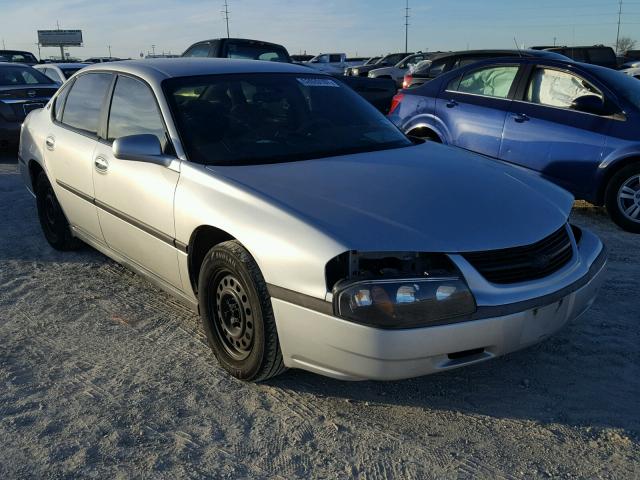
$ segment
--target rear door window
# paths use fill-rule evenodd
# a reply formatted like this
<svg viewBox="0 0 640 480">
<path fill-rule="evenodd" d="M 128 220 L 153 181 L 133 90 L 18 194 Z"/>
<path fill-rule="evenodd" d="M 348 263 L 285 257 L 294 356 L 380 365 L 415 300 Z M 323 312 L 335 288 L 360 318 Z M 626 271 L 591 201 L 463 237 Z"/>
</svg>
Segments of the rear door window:
<svg viewBox="0 0 640 480">
<path fill-rule="evenodd" d="M 507 98 L 511 89 L 514 80 L 520 67 L 509 65 L 486 67 L 466 73 L 462 78 L 456 90 L 458 92 L 484 96 L 500 98 Z"/>
<path fill-rule="evenodd" d="M 163 120 L 157 105 L 155 96 L 148 86 L 138 80 L 124 76 L 119 76 L 114 89 L 111 105 L 108 124 L 108 140 L 112 141 L 119 137 L 140 134 L 152 134 L 156 136 L 164 149 L 167 141 Z"/>
<path fill-rule="evenodd" d="M 74 83 L 67 98 L 62 118 L 62 123 L 79 130 L 91 134 L 96 135 L 100 121 L 100 116 L 101 110 L 104 100 L 112 79 L 112 75 L 107 73 L 92 73 L 78 77 Z"/>
</svg>

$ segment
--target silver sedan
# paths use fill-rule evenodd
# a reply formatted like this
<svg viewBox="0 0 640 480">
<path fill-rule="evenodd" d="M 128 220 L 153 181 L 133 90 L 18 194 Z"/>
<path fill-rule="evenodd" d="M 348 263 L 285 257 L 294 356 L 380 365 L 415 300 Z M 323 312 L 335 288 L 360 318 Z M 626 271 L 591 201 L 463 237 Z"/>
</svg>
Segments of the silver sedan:
<svg viewBox="0 0 640 480">
<path fill-rule="evenodd" d="M 398 379 L 438 372 L 487 360 L 541 341 L 589 308 L 602 281 L 606 260 L 605 247 L 593 233 L 567 223 L 573 199 L 566 191 L 525 172 L 457 149 L 408 139 L 366 102 L 338 80 L 302 67 L 271 62 L 207 59 L 159 59 L 88 66 L 65 83 L 45 108 L 29 114 L 22 130 L 19 154 L 21 171 L 28 189 L 34 194 L 43 234 L 54 249 L 73 250 L 82 241 L 135 270 L 199 311 L 212 351 L 228 373 L 244 380 L 264 380 L 290 368 L 300 368 L 341 379 Z"/>
</svg>

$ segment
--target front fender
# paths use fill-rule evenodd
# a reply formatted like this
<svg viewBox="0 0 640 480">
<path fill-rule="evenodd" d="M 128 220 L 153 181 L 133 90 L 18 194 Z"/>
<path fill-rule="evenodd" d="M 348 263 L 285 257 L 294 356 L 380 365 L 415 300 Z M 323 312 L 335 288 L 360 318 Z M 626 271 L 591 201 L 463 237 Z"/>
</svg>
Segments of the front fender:
<svg viewBox="0 0 640 480">
<path fill-rule="evenodd" d="M 246 186 L 219 175 L 202 165 L 183 162 L 179 181 L 175 196 L 175 218 L 176 240 L 187 245 L 194 230 L 203 225 L 213 226 L 226 232 L 243 244 L 255 259 L 267 283 L 324 300 L 327 292 L 325 270 L 328 261 L 347 250 L 345 245 L 327 234 L 278 202 L 257 192 Z"/>
</svg>

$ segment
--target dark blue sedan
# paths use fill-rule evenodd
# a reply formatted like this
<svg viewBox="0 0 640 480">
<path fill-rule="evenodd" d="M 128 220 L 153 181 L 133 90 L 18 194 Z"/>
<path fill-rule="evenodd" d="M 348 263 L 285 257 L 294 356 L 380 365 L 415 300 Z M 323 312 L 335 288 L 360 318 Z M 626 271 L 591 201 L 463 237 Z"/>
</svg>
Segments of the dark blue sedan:
<svg viewBox="0 0 640 480">
<path fill-rule="evenodd" d="M 401 90 L 394 99 L 388 118 L 408 134 L 460 147 L 527 168 L 571 191 L 575 197 L 606 206 L 613 220 L 624 229 L 640 234 L 640 81 L 616 71 L 592 65 L 538 58 L 504 58 L 480 62 L 452 71 L 416 88 Z"/>
</svg>

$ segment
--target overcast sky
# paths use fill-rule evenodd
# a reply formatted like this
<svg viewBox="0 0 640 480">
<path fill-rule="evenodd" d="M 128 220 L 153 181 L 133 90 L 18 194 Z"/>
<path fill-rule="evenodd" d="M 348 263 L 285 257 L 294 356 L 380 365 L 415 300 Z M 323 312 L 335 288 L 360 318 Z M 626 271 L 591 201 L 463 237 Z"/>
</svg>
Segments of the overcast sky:
<svg viewBox="0 0 640 480">
<path fill-rule="evenodd" d="M 106 56 L 110 45 L 113 56 L 134 57 L 151 50 L 179 53 L 195 41 L 227 35 L 221 12 L 225 0 L 0 0 L 0 35 L 7 48 L 30 50 L 37 54 L 37 30 L 55 28 L 58 19 L 62 28 L 82 29 L 85 47 L 68 49 L 75 57 Z M 558 44 L 614 44 L 616 36 L 618 0 L 535 0 L 410 0 L 409 50 L 444 50 L 474 48 L 514 47 L 514 36 L 520 45 L 553 44 L 554 36 Z M 261 39 L 284 44 L 292 54 L 304 51 L 311 53 L 332 51 L 364 56 L 404 50 L 404 0 L 229 0 L 231 36 Z M 640 39 L 640 0 L 624 2 L 622 33 Z M 56 49 L 42 49 L 42 58 L 57 54 Z"/>
</svg>

